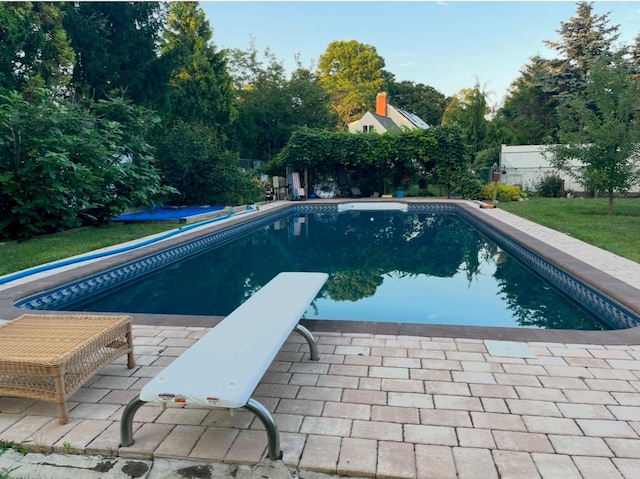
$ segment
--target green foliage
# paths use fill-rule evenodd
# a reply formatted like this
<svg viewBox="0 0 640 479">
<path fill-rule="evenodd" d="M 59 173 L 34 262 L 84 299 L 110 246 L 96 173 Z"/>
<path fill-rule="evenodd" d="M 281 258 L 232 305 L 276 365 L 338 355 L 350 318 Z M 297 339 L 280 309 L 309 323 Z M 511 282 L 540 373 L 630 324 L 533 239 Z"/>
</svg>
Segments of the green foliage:
<svg viewBox="0 0 640 479">
<path fill-rule="evenodd" d="M 413 113 L 418 116 L 431 126 L 440 125 L 446 105 L 446 99 L 445 95 L 430 86 L 410 81 L 406 81 L 396 82 L 391 73 L 388 73 L 389 78 L 385 82 L 383 90 L 387 92 L 393 105 Z"/>
<path fill-rule="evenodd" d="M 614 193 L 624 193 L 640 179 L 640 123 L 638 116 L 638 102 L 640 98 L 640 80 L 632 75 L 630 64 L 624 58 L 624 52 L 619 52 L 612 61 L 606 57 L 601 57 L 592 64 L 585 92 L 587 97 L 577 95 L 565 98 L 559 111 L 562 144 L 549 147 L 550 160 L 553 165 L 600 191 L 608 192 L 609 200 L 609 214 L 613 213 Z M 571 162 L 576 159 L 580 160 L 584 168 L 573 168 Z"/>
<path fill-rule="evenodd" d="M 224 204 L 232 205 L 255 202 L 264 197 L 260 187 L 249 174 L 245 173 L 238 167 L 236 155 L 225 150 L 212 128 L 192 123 L 176 122 L 172 127 L 159 129 L 157 138 L 159 165 L 166 183 L 176 189 L 177 193 L 170 199 L 173 204 L 189 205 Z"/>
<path fill-rule="evenodd" d="M 8 92 L 1 96 L 0 120 L 0 228 L 2 237 L 27 237 L 74 227 L 84 224 L 104 221 L 129 207 L 148 206 L 158 200 L 169 191 L 160 187 L 151 147 L 144 138 L 152 122 L 146 111 L 121 99 L 106 100 L 95 104 L 95 111 L 86 110 L 43 89 L 32 91 L 28 100 L 18 92 Z"/>
<path fill-rule="evenodd" d="M 560 197 L 564 186 L 564 181 L 557 175 L 550 174 L 552 175 L 544 175 L 534 186 L 534 190 L 537 196 L 544 197 Z"/>
<path fill-rule="evenodd" d="M 361 43 L 355 40 L 330 42 L 325 51 L 319 57 L 317 74 L 320 82 L 331 97 L 331 106 L 344 125 L 358 118 L 369 108 L 373 107 L 376 94 L 380 91 L 383 81 L 382 69 L 386 66 L 384 60 L 378 53 L 374 46 Z"/>
<path fill-rule="evenodd" d="M 0 7 L 0 88 L 11 90 L 20 90 L 45 86 L 61 87 L 67 85 L 69 78 L 69 72 L 74 60 L 74 52 L 70 45 L 62 23 L 64 14 L 59 4 L 51 2 L 1 2 Z"/>
<path fill-rule="evenodd" d="M 498 186 L 496 199 L 500 202 L 518 201 L 525 196 L 519 187 L 515 185 L 510 185 L 503 183 L 498 183 Z M 480 196 L 486 199 L 493 199 L 494 183 L 488 183 L 483 186 Z"/>
<path fill-rule="evenodd" d="M 164 5 L 159 2 L 123 2 L 70 2 L 63 4 L 64 13 L 64 26 L 76 54 L 73 69 L 73 86 L 77 98 L 83 98 L 88 101 L 108 98 L 114 90 L 138 104 L 149 106 L 163 104 L 168 74 L 162 70 L 157 53 L 157 46 L 159 35 L 164 19 Z"/>
</svg>

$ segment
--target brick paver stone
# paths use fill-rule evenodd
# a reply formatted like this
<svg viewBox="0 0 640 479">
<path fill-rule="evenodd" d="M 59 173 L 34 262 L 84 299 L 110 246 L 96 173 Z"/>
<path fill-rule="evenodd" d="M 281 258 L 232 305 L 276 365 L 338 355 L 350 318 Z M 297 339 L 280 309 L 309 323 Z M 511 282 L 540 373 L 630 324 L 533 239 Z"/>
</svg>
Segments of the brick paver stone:
<svg viewBox="0 0 640 479">
<path fill-rule="evenodd" d="M 404 426 L 404 440 L 408 442 L 426 444 L 449 446 L 457 446 L 458 444 L 457 438 L 455 433 L 455 429 L 451 427 L 439 426 L 415 425 L 408 424 Z"/>
<path fill-rule="evenodd" d="M 614 453 L 616 457 L 622 457 L 640 459 L 640 440 L 631 439 L 609 438 L 605 438 L 605 441 Z"/>
<path fill-rule="evenodd" d="M 154 452 L 154 456 L 165 457 L 182 458 L 187 457 L 206 429 L 200 426 L 177 425 Z"/>
<path fill-rule="evenodd" d="M 456 431 L 460 447 L 473 447 L 491 449 L 495 449 L 496 445 L 491 432 L 489 429 L 459 428 L 457 428 Z"/>
<path fill-rule="evenodd" d="M 611 479 L 623 479 L 623 476 L 619 472 L 611 460 L 607 458 L 595 457 L 574 457 L 573 459 L 576 465 L 582 474 L 583 479 L 600 479 L 604 478 Z"/>
<path fill-rule="evenodd" d="M 454 447 L 453 452 L 459 479 L 498 479 L 498 474 L 490 450 L 487 449 Z"/>
<path fill-rule="evenodd" d="M 531 457 L 528 453 L 507 451 L 493 451 L 493 457 L 501 479 L 538 479 L 541 477 Z"/>
<path fill-rule="evenodd" d="M 343 438 L 337 467 L 337 474 L 344 475 L 355 475 L 365 477 L 375 477 L 377 462 L 377 441 L 369 439 L 349 438 Z"/>
<path fill-rule="evenodd" d="M 236 429 L 209 427 L 205 431 L 189 454 L 189 458 L 194 459 L 210 460 L 219 461 L 223 459 L 240 431 Z"/>
<path fill-rule="evenodd" d="M 378 447 L 377 478 L 382 479 L 399 478 L 416 479 L 416 468 L 414 446 L 413 444 L 398 442 L 379 441 Z"/>
<path fill-rule="evenodd" d="M 457 479 L 457 475 L 455 463 L 451 447 L 416 444 L 415 451 L 417 474 L 417 478 L 422 479 Z"/>
<path fill-rule="evenodd" d="M 504 450 L 528 452 L 536 452 L 549 453 L 553 452 L 553 448 L 546 436 L 542 434 L 505 431 L 493 431 L 494 438 L 499 449 Z"/>
<path fill-rule="evenodd" d="M 543 479 L 583 479 L 572 460 L 569 456 L 557 454 L 551 454 L 533 453 L 531 456 L 537 468 Z"/>
<path fill-rule="evenodd" d="M 623 475 L 624 479 L 633 479 L 637 477 L 637 474 L 640 469 L 640 460 L 634 459 L 614 458 L 613 461 L 617 468 Z"/>
<path fill-rule="evenodd" d="M 549 435 L 548 437 L 557 453 L 562 454 L 585 456 L 596 456 L 609 457 L 614 455 L 602 438 L 594 437 L 573 436 L 553 435 Z"/>
<path fill-rule="evenodd" d="M 300 468 L 314 471 L 332 473 L 336 472 L 341 443 L 341 438 L 333 436 L 323 436 L 309 435 L 300 461 Z"/>
<path fill-rule="evenodd" d="M 621 438 L 627 438 L 638 439 L 638 435 L 626 422 L 617 421 L 582 419 L 575 420 L 587 436 Z"/>
</svg>

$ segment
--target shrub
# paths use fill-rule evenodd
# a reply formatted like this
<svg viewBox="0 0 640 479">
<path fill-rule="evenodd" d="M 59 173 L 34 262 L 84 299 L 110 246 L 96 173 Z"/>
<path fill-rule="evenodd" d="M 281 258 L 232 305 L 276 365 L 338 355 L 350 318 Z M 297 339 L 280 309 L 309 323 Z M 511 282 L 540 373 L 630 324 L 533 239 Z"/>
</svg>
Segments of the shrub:
<svg viewBox="0 0 640 479">
<path fill-rule="evenodd" d="M 552 174 L 546 174 L 536 183 L 534 188 L 537 195 L 541 197 L 557 197 L 564 196 L 564 181 L 558 175 Z"/>
<path fill-rule="evenodd" d="M 514 185 L 510 185 L 503 183 L 498 183 L 498 188 L 497 195 L 496 199 L 501 202 L 518 201 L 523 198 L 524 194 L 518 186 Z M 486 199 L 490 199 L 493 198 L 494 183 L 487 183 L 482 189 L 481 196 Z"/>
</svg>

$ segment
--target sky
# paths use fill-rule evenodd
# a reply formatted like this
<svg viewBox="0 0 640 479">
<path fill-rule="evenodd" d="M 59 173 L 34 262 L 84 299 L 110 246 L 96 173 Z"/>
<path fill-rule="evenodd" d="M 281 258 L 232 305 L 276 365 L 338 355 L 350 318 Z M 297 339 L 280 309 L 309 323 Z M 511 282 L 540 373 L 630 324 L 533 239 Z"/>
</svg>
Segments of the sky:
<svg viewBox="0 0 640 479">
<path fill-rule="evenodd" d="M 353 40 L 373 46 L 385 61 L 385 69 L 394 74 L 397 82 L 407 80 L 431 86 L 448 97 L 463 89 L 478 86 L 489 94 L 489 104 L 499 105 L 506 95 L 510 84 L 518 77 L 521 70 L 535 54 L 552 59 L 557 53 L 544 45 L 545 40 L 559 40 L 558 28 L 576 14 L 576 3 L 564 1 L 351 1 L 279 1 L 201 1 L 201 5 L 213 29 L 213 42 L 218 49 L 229 48 L 247 49 L 252 40 L 260 53 L 267 47 L 290 74 L 295 65 L 296 54 L 304 67 L 315 69 L 318 59 L 332 40 Z M 640 31 L 640 1 L 596 1 L 593 8 L 596 14 L 609 13 L 609 25 L 619 25 L 619 43 L 632 44 Z"/>
</svg>

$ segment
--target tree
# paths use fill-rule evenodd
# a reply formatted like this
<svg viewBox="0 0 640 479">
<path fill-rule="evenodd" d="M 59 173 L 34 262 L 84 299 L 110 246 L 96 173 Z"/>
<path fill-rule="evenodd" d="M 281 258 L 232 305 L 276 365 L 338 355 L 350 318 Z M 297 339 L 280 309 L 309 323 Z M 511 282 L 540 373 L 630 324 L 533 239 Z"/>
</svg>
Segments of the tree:
<svg viewBox="0 0 640 479">
<path fill-rule="evenodd" d="M 44 2 L 9 2 L 0 4 L 0 30 L 2 37 L 0 44 L 0 87 L 20 91 L 28 87 L 32 88 L 45 86 L 62 87 L 68 84 L 71 69 L 74 59 L 74 54 L 63 26 L 64 13 L 57 4 Z"/>
<path fill-rule="evenodd" d="M 614 198 L 616 192 L 624 193 L 640 179 L 640 80 L 631 76 L 631 65 L 624 59 L 622 50 L 611 59 L 608 55 L 601 57 L 591 66 L 586 85 L 586 98 L 576 95 L 564 100 L 559 110 L 561 131 L 560 138 L 562 144 L 549 148 L 550 160 L 555 167 L 563 170 L 599 191 L 607 191 L 608 199 L 608 214 L 614 214 Z M 577 170 L 571 167 L 571 159 L 579 159 L 584 167 Z"/>
<path fill-rule="evenodd" d="M 90 100 L 105 99 L 115 90 L 138 104 L 152 105 L 158 103 L 158 97 L 163 95 L 166 82 L 166 73 L 161 72 L 158 55 L 157 46 L 164 19 L 164 5 L 159 2 L 70 2 L 64 5 L 65 10 L 64 25 L 76 54 L 76 59 L 73 69 L 73 81 L 77 96 Z"/>
<path fill-rule="evenodd" d="M 376 95 L 380 90 L 384 81 L 382 72 L 385 65 L 384 60 L 373 46 L 361 43 L 355 40 L 330 42 L 325 51 L 319 58 L 317 73 L 319 81 L 331 97 L 331 106 L 344 126 L 359 117 L 369 108 L 373 107 Z"/>
</svg>

